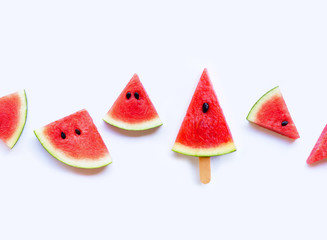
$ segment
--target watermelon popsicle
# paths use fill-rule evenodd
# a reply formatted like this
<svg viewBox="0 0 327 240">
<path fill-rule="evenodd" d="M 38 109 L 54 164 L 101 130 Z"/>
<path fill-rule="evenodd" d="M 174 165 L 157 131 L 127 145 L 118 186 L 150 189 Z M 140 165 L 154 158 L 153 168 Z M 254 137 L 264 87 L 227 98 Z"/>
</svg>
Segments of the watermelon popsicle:
<svg viewBox="0 0 327 240">
<path fill-rule="evenodd" d="M 189 106 L 172 149 L 174 151 L 183 154 L 199 157 L 200 178 L 201 182 L 205 184 L 209 183 L 211 179 L 210 162 L 210 157 L 213 156 L 222 155 L 236 151 L 236 148 L 232 136 L 221 108 L 209 77 L 207 69 L 204 69 Z"/>
</svg>

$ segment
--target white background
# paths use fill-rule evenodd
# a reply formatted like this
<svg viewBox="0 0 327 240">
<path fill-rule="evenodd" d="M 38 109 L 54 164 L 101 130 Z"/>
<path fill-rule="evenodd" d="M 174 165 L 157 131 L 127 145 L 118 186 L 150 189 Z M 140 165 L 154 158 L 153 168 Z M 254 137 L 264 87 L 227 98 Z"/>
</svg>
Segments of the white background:
<svg viewBox="0 0 327 240">
<path fill-rule="evenodd" d="M 327 162 L 312 167 L 306 166 L 306 159 L 327 121 L 326 101 L 327 57 L 327 1 L 301 1 L 297 0 L 257 1 L 148 1 L 12 1 L 0 2 L 0 96 L 25 88 L 27 93 L 29 112 L 24 132 L 14 149 L 8 150 L 4 144 L 0 144 L 0 239 L 143 239 L 326 239 L 327 197 Z M 208 185 L 200 184 L 197 158 L 175 154 L 171 149 L 194 90 L 204 67 L 207 67 L 239 151 L 228 155 L 212 158 L 212 182 Z M 113 158 L 113 164 L 99 170 L 81 170 L 64 165 L 53 158 L 43 149 L 34 135 L 33 130 L 83 108 L 89 111 L 105 141 Z M 164 124 L 156 130 L 140 133 L 122 131 L 103 123 L 102 118 L 134 73 L 138 73 Z M 275 85 L 279 85 L 301 136 L 294 142 L 271 132 L 254 127 L 246 121 L 247 113 L 258 98 Z"/>
</svg>

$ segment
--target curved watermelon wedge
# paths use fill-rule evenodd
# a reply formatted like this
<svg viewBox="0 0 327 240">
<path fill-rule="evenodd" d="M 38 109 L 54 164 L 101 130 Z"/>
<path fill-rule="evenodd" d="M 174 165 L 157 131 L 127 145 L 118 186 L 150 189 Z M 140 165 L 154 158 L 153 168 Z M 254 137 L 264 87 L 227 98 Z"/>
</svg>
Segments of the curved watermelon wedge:
<svg viewBox="0 0 327 240">
<path fill-rule="evenodd" d="M 86 110 L 82 110 L 75 113 L 47 125 L 39 129 L 34 131 L 36 136 L 42 145 L 53 157 L 66 164 L 74 167 L 83 168 L 97 168 L 105 166 L 112 162 L 109 152 L 90 116 Z"/>
<path fill-rule="evenodd" d="M 312 151 L 310 155 L 307 160 L 307 164 L 312 164 L 321 160 L 323 160 L 327 158 L 327 125 L 326 125 L 321 134 Z"/>
<path fill-rule="evenodd" d="M 141 82 L 137 74 L 135 74 L 132 78 L 128 83 L 115 102 L 103 119 L 106 122 L 112 125 L 122 129 L 129 130 L 144 130 L 157 127 L 162 125 L 162 123 L 157 112 Z"/>
<path fill-rule="evenodd" d="M 232 136 L 219 103 L 206 69 L 204 69 L 187 111 L 181 126 L 174 145 L 172 149 L 173 151 L 187 155 L 202 157 L 206 157 L 230 153 L 236 150 Z"/>
<path fill-rule="evenodd" d="M 27 103 L 25 90 L 13 93 L 0 98 L 0 138 L 8 147 L 13 148 L 16 143 L 20 137 L 25 125 L 27 116 Z"/>
<path fill-rule="evenodd" d="M 298 132 L 289 112 L 281 92 L 278 86 L 269 91 L 260 98 L 254 105 L 247 116 L 247 120 L 260 126 L 268 129 L 288 137 L 292 139 L 296 139 L 300 137 Z"/>
</svg>

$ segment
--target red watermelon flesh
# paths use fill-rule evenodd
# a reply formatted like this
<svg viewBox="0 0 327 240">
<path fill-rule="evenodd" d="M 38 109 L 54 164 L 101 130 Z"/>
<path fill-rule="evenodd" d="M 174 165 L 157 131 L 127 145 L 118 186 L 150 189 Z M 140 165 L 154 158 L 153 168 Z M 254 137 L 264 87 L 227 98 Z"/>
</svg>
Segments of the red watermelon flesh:
<svg viewBox="0 0 327 240">
<path fill-rule="evenodd" d="M 288 137 L 294 139 L 296 139 L 300 137 L 293 120 L 290 114 L 284 99 L 280 91 L 279 87 L 275 87 L 269 91 L 258 100 L 252 108 L 249 113 L 247 117 L 248 120 L 260 126 L 268 129 Z"/>
<path fill-rule="evenodd" d="M 183 154 L 197 156 L 209 156 L 220 155 L 232 152 L 236 150 L 230 131 L 214 90 L 206 69 L 203 72 L 185 116 L 181 126 L 172 150 Z M 205 103 L 209 105 L 207 112 L 204 112 L 203 107 Z"/>
<path fill-rule="evenodd" d="M 0 139 L 4 142 L 11 148 L 13 147 L 19 138 L 24 127 L 26 121 L 27 109 L 27 104 L 25 92 L 24 90 L 17 92 L 0 98 Z"/>
<path fill-rule="evenodd" d="M 150 99 L 139 78 L 136 73 L 128 83 L 104 118 L 102 119 L 110 124 L 123 129 L 132 130 L 142 130 L 151 128 L 156 127 L 162 125 L 162 123 L 155 108 Z"/>
<path fill-rule="evenodd" d="M 95 168 L 104 166 L 112 162 L 108 150 L 90 116 L 86 110 L 82 110 L 73 114 L 51 123 L 40 129 L 35 131 L 36 136 L 47 151 L 57 159 L 69 165 L 84 168 Z"/>
<path fill-rule="evenodd" d="M 318 140 L 313 149 L 310 155 L 307 160 L 307 164 L 311 164 L 316 162 L 327 158 L 327 125 L 326 125 Z"/>
</svg>

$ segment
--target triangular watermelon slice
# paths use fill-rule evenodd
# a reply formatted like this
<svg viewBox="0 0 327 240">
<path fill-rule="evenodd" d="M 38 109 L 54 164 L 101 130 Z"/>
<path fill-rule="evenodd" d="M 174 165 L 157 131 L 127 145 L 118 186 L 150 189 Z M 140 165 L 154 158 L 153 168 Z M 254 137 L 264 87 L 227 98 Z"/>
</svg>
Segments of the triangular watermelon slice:
<svg viewBox="0 0 327 240">
<path fill-rule="evenodd" d="M 208 75 L 207 69 L 204 69 L 187 111 L 186 115 L 182 123 L 174 145 L 172 149 L 173 151 L 187 155 L 204 157 L 227 154 L 236 150 L 231 133 L 228 126 L 214 90 Z"/>
<path fill-rule="evenodd" d="M 327 125 L 326 125 L 318 140 L 313 149 L 310 155 L 307 160 L 307 163 L 310 164 L 314 163 L 318 161 L 323 160 L 327 158 Z"/>
<path fill-rule="evenodd" d="M 260 98 L 254 105 L 247 116 L 247 120 L 260 126 L 268 129 L 288 137 L 292 139 L 296 139 L 300 137 L 298 132 L 289 112 L 281 92 L 278 86 L 269 91 Z"/>
<path fill-rule="evenodd" d="M 86 110 L 82 110 L 75 113 L 47 125 L 39 129 L 34 131 L 35 135 L 46 150 L 54 157 L 60 161 L 74 167 L 85 168 L 97 168 L 105 166 L 112 162 L 108 150 L 90 116 Z"/>
<path fill-rule="evenodd" d="M 18 92 L 10 94 L 0 98 L 0 138 L 8 147 L 13 148 L 20 136 L 24 128 L 26 122 L 27 112 L 27 102 L 26 97 L 25 90 L 23 90 Z"/>
<path fill-rule="evenodd" d="M 144 130 L 160 126 L 162 125 L 162 123 L 157 112 L 150 99 L 139 78 L 136 73 L 128 83 L 104 118 L 102 119 L 106 122 L 116 127 L 128 130 Z"/>
</svg>

